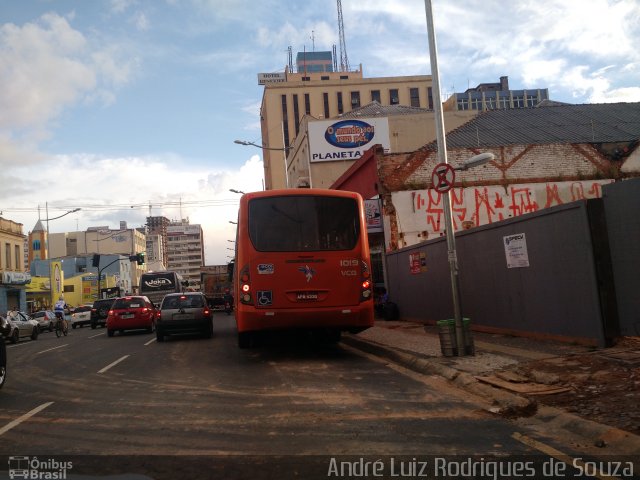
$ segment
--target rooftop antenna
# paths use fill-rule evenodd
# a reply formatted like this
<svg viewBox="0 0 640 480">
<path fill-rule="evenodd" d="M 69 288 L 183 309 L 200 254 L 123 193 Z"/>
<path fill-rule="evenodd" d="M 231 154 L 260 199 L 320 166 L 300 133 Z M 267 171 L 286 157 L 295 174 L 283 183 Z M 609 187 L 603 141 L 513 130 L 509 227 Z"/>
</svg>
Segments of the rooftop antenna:
<svg viewBox="0 0 640 480">
<path fill-rule="evenodd" d="M 289 46 L 288 49 L 288 65 L 289 73 L 293 73 L 293 61 L 292 50 L 292 46 Z"/>
<path fill-rule="evenodd" d="M 337 55 L 336 51 L 336 47 L 335 43 L 332 47 L 333 68 L 333 71 L 336 72 L 338 71 L 337 62 Z"/>
<path fill-rule="evenodd" d="M 342 72 L 348 72 L 350 69 L 347 55 L 345 38 L 343 20 L 342 11 L 341 0 L 337 0 L 338 20 L 339 32 L 340 54 L 340 68 Z"/>
<path fill-rule="evenodd" d="M 310 39 L 312 40 L 312 52 L 315 52 L 315 42 L 314 31 L 312 30 Z"/>
</svg>

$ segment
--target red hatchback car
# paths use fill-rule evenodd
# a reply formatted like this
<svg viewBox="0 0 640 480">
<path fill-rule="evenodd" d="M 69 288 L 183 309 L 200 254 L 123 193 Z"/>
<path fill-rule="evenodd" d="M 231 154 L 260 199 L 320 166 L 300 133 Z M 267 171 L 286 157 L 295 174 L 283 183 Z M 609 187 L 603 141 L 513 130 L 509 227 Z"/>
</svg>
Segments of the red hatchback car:
<svg viewBox="0 0 640 480">
<path fill-rule="evenodd" d="M 145 329 L 150 333 L 155 330 L 155 325 L 156 309 L 152 302 L 145 296 L 127 296 L 125 297 L 117 298 L 113 303 L 108 313 L 106 324 L 107 332 L 108 336 L 112 337 L 117 329 L 121 334 L 124 330 L 135 329 Z"/>
</svg>

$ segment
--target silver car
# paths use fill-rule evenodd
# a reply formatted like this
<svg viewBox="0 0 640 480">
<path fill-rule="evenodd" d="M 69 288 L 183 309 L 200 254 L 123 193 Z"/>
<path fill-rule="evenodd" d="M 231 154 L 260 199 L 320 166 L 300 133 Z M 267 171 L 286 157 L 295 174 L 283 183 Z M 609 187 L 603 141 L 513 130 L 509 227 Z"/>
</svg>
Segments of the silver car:
<svg viewBox="0 0 640 480">
<path fill-rule="evenodd" d="M 163 342 L 165 335 L 189 333 L 199 333 L 208 338 L 212 337 L 213 330 L 212 319 L 212 311 L 209 306 L 205 295 L 199 292 L 186 292 L 182 293 L 174 293 L 165 295 L 162 301 L 160 309 L 157 314 L 156 331 L 157 341 Z"/>
<path fill-rule="evenodd" d="M 33 340 L 37 339 L 39 332 L 39 326 L 38 322 L 32 319 L 29 315 L 24 312 L 18 311 L 8 311 L 5 319 L 8 321 L 10 328 L 7 337 L 14 344 L 18 342 L 20 338 L 29 337 Z"/>
<path fill-rule="evenodd" d="M 33 313 L 32 318 L 38 322 L 40 331 L 41 332 L 45 330 L 52 331 L 55 326 L 56 317 L 54 312 L 50 310 L 43 310 Z"/>
</svg>

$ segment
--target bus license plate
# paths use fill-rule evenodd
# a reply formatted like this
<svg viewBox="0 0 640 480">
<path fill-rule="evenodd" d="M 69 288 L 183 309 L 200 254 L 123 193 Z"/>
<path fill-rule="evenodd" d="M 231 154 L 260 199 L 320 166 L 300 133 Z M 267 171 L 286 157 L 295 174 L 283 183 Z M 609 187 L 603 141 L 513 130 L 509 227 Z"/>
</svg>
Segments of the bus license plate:
<svg viewBox="0 0 640 480">
<path fill-rule="evenodd" d="M 318 299 L 318 293 L 316 292 L 299 292 L 297 295 L 297 301 L 317 301 Z"/>
</svg>

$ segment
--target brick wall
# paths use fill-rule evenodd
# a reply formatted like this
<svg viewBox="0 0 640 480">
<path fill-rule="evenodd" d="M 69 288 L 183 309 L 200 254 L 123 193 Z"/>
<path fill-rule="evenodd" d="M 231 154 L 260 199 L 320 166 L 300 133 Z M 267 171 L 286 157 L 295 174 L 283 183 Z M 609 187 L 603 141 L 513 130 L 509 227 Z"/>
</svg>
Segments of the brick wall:
<svg viewBox="0 0 640 480">
<path fill-rule="evenodd" d="M 580 197 L 589 198 L 601 195 L 600 184 L 627 176 L 637 176 L 640 172 L 620 173 L 625 159 L 613 160 L 591 144 L 546 144 L 542 145 L 515 145 L 484 149 L 459 149 L 448 151 L 448 161 L 453 167 L 460 166 L 466 160 L 479 153 L 492 152 L 496 158 L 487 164 L 465 171 L 457 171 L 452 200 L 454 214 L 459 220 L 456 230 L 462 228 L 463 219 L 467 209 L 475 206 L 478 212 L 478 201 L 486 202 L 489 213 L 484 222 L 480 215 L 467 217 L 466 227 L 485 224 L 487 218 L 491 219 L 491 202 L 503 202 L 502 195 L 494 187 L 502 187 L 510 202 L 515 202 L 514 186 L 525 184 L 524 192 L 537 190 L 536 197 L 527 208 L 512 207 L 512 211 L 525 213 Z M 407 213 L 407 205 L 393 205 L 392 193 L 401 191 L 412 192 L 412 199 L 420 194 L 433 200 L 431 178 L 434 167 L 439 163 L 435 147 L 431 144 L 412 153 L 390 154 L 377 153 L 378 176 L 380 181 L 380 193 L 383 200 L 383 214 L 387 216 L 391 231 L 387 233 L 387 249 L 391 250 L 431 238 L 444 230 L 435 227 L 429 232 L 422 219 L 415 220 L 411 218 L 412 214 L 421 215 L 418 206 L 412 205 L 413 212 Z M 469 187 L 493 187 L 480 189 L 465 193 Z M 483 194 L 496 197 L 477 200 Z M 455 209 L 456 193 L 459 210 Z"/>
</svg>

